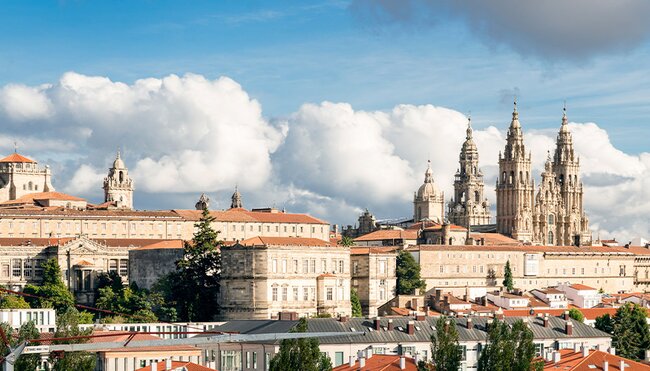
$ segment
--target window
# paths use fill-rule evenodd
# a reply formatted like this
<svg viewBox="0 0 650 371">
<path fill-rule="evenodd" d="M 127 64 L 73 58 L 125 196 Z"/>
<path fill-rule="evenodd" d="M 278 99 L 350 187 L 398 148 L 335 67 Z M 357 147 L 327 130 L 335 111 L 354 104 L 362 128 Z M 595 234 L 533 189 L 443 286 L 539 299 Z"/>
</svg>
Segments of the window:
<svg viewBox="0 0 650 371">
<path fill-rule="evenodd" d="M 38 278 L 42 277 L 43 273 L 43 269 L 41 266 L 43 260 L 41 259 L 36 259 L 34 262 L 35 269 L 34 274 L 34 276 Z"/>
<path fill-rule="evenodd" d="M 549 214 L 548 217 L 548 223 L 549 225 L 553 225 L 554 223 L 554 219 L 555 219 L 553 214 Z"/>
<path fill-rule="evenodd" d="M 118 260 L 115 259 L 111 259 L 109 263 L 109 272 L 117 272 L 118 268 Z"/>
<path fill-rule="evenodd" d="M 335 361 L 334 366 L 336 367 L 341 365 L 345 362 L 343 362 L 344 352 L 335 352 Z"/>
<path fill-rule="evenodd" d="M 241 367 L 241 353 L 237 351 L 231 350 L 221 350 L 221 361 L 220 366 L 221 364 L 220 370 L 230 370 L 232 371 L 237 370 Z"/>
<path fill-rule="evenodd" d="M 278 288 L 277 286 L 273 286 L 272 289 L 272 301 L 278 301 Z"/>
<path fill-rule="evenodd" d="M 287 261 L 286 259 L 282 259 L 282 273 L 287 273 Z"/>
<path fill-rule="evenodd" d="M 293 290 L 293 300 L 295 301 L 299 301 L 299 289 L 298 287 L 294 287 Z"/>
<path fill-rule="evenodd" d="M 21 275 L 22 263 L 21 259 L 14 259 L 12 262 L 12 276 L 15 277 L 20 277 Z"/>
<path fill-rule="evenodd" d="M 245 367 L 248 368 L 250 368 L 251 364 L 250 362 L 251 360 L 250 356 L 251 356 L 249 351 L 246 351 L 245 363 Z"/>
<path fill-rule="evenodd" d="M 293 268 L 294 273 L 296 273 L 297 275 L 299 268 L 299 263 L 297 259 L 294 259 L 293 262 L 293 266 L 294 270 Z"/>
<path fill-rule="evenodd" d="M 120 273 L 119 271 L 120 276 L 127 276 L 128 274 L 128 260 L 126 259 L 122 259 L 118 262 L 120 262 Z"/>
<path fill-rule="evenodd" d="M 32 259 L 25 259 L 24 264 L 24 276 L 27 277 L 31 277 L 32 273 Z"/>
<path fill-rule="evenodd" d="M 303 287 L 303 301 L 308 301 L 309 299 L 309 291 L 307 287 Z"/>
<path fill-rule="evenodd" d="M 282 301 L 288 301 L 288 287 L 284 286 L 283 288 L 282 286 Z"/>
<path fill-rule="evenodd" d="M 272 262 L 272 269 L 271 267 L 272 273 L 277 273 L 277 259 L 273 259 Z"/>
<path fill-rule="evenodd" d="M 303 273 L 308 273 L 309 269 L 309 260 L 305 259 L 304 261 L 303 259 Z"/>
<path fill-rule="evenodd" d="M 356 262 L 353 262 L 353 274 L 357 274 L 358 272 L 358 262 L 354 261 Z"/>
<path fill-rule="evenodd" d="M 311 273 L 315 273 L 316 271 L 316 261 L 315 259 L 311 259 Z"/>
<path fill-rule="evenodd" d="M 552 231 L 549 231 L 548 234 L 548 243 L 549 245 L 553 245 L 554 243 L 554 235 Z"/>
<path fill-rule="evenodd" d="M 253 352 L 252 355 L 252 367 L 253 369 L 257 369 L 257 352 Z"/>
<path fill-rule="evenodd" d="M 330 288 L 327 288 L 326 295 L 326 299 L 329 301 L 333 300 L 333 290 L 330 286 Z"/>
<path fill-rule="evenodd" d="M 321 271 L 322 273 L 326 273 L 327 271 L 327 261 L 326 259 L 322 259 L 321 262 Z"/>
<path fill-rule="evenodd" d="M 339 260 L 338 271 L 340 273 L 344 273 L 344 260 Z"/>
<path fill-rule="evenodd" d="M 384 260 L 380 261 L 379 262 L 379 273 L 381 274 L 385 274 L 386 272 L 386 261 Z"/>
</svg>

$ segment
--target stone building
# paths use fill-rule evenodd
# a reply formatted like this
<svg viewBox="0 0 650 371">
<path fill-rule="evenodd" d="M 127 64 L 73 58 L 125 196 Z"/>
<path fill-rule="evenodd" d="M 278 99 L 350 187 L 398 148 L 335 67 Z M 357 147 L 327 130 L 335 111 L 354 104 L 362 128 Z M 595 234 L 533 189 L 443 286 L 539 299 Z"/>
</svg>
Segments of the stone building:
<svg viewBox="0 0 650 371">
<path fill-rule="evenodd" d="M 459 162 L 460 166 L 455 176 L 454 187 L 454 198 L 450 201 L 449 206 L 448 218 L 451 223 L 469 228 L 471 225 L 483 225 L 490 224 L 491 220 L 490 204 L 484 194 L 484 187 L 483 174 L 479 166 L 479 155 L 477 147 L 473 140 L 472 133 L 471 122 L 468 118 L 468 123 L 466 139 L 462 146 L 459 158 Z"/>
<path fill-rule="evenodd" d="M 436 184 L 434 183 L 430 161 L 428 161 L 428 166 L 425 172 L 425 178 L 423 183 L 415 194 L 413 203 L 414 207 L 414 213 L 413 222 L 416 223 L 423 220 L 434 221 L 432 222 L 441 223 L 444 219 L 444 194 Z"/>
<path fill-rule="evenodd" d="M 135 239 L 126 240 L 122 239 L 98 240 L 81 236 L 73 238 L 0 238 L 0 284 L 14 290 L 22 290 L 26 284 L 38 284 L 42 279 L 43 273 L 42 264 L 47 260 L 53 258 L 57 260 L 61 268 L 64 280 L 67 286 L 74 294 L 77 301 L 84 304 L 93 303 L 97 277 L 100 273 L 116 272 L 124 281 L 128 283 L 129 263 L 128 250 L 144 246 L 160 241 Z"/>
<path fill-rule="evenodd" d="M 42 168 L 38 167 L 38 162 L 16 153 L 14 153 L 0 160 L 0 202 L 11 200 L 15 200 L 27 194 L 43 192 L 51 192 L 55 190 L 51 183 L 51 173 L 49 167 Z"/>
<path fill-rule="evenodd" d="M 396 264 L 397 248 L 393 247 L 354 247 L 350 251 L 352 287 L 357 293 L 361 302 L 362 310 L 364 316 L 372 317 L 377 316 L 377 312 L 378 308 L 394 297 L 396 285 Z"/>
<path fill-rule="evenodd" d="M 109 170 L 108 176 L 104 180 L 103 186 L 104 192 L 104 202 L 109 204 L 109 208 L 133 209 L 133 192 L 134 190 L 133 181 L 128 174 L 128 169 L 121 158 L 119 150 L 112 166 Z"/>
<path fill-rule="evenodd" d="M 150 289 L 162 277 L 176 270 L 176 262 L 184 257 L 184 242 L 181 240 L 165 240 L 129 250 L 128 254 L 129 264 L 129 283 L 135 283 L 139 288 Z"/>
<path fill-rule="evenodd" d="M 496 187 L 497 195 L 497 231 L 527 243 L 562 246 L 573 245 L 587 245 L 591 243 L 588 219 L 583 209 L 583 189 L 579 171 L 579 160 L 574 152 L 565 109 L 563 114 L 561 127 L 557 139 L 555 153 L 552 160 L 547 161 L 537 195 L 534 197 L 535 186 L 531 173 L 531 154 L 526 152 L 523 134 L 515 101 L 515 106 L 507 136 L 505 150 L 499 157 L 499 176 Z"/>
<path fill-rule="evenodd" d="M 487 246 L 421 245 L 408 248 L 421 267 L 421 276 L 426 282 L 428 290 L 439 289 L 461 296 L 475 288 L 499 288 L 503 280 L 505 263 L 510 262 L 515 287 L 522 290 L 529 290 L 545 287 L 554 287 L 564 283 L 581 284 L 601 289 L 608 293 L 629 292 L 646 288 L 647 282 L 641 283 L 637 278 L 638 272 L 636 265 L 642 261 L 639 256 L 650 256 L 650 250 L 642 247 L 631 248 L 586 246 L 581 247 L 569 246 L 533 246 L 529 245 L 509 246 Z"/>
<path fill-rule="evenodd" d="M 350 298 L 350 249 L 342 246 L 333 246 L 328 242 L 319 239 L 282 237 L 254 237 L 222 248 L 221 301 L 222 316 L 226 319 L 267 319 L 276 318 L 281 312 L 291 312 L 301 316 L 309 316 L 328 313 L 334 316 L 351 315 Z"/>
</svg>

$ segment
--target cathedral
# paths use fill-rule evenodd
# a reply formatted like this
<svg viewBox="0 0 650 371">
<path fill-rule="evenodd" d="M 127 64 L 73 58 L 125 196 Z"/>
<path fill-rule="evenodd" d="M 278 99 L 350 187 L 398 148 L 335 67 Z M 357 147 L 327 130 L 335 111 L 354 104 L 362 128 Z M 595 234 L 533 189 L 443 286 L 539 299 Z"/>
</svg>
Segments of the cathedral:
<svg viewBox="0 0 650 371">
<path fill-rule="evenodd" d="M 591 243 L 591 236 L 588 219 L 583 208 L 583 188 L 579 172 L 580 162 L 574 152 L 572 138 L 568 128 L 568 121 L 565 107 L 553 157 L 549 154 L 536 195 L 531 170 L 531 153 L 526 151 L 521 124 L 515 102 L 511 123 L 507 134 L 505 150 L 499 154 L 499 175 L 496 186 L 497 206 L 497 232 L 507 235 L 526 243 L 546 245 L 587 245 Z"/>
</svg>

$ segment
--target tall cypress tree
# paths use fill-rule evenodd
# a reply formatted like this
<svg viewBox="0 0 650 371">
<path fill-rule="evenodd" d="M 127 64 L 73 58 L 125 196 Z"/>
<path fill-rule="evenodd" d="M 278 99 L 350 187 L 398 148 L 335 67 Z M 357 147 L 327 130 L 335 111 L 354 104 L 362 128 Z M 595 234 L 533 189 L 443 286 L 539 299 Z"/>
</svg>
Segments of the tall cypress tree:
<svg viewBox="0 0 650 371">
<path fill-rule="evenodd" d="M 509 259 L 506 263 L 504 270 L 504 276 L 503 285 L 506 289 L 509 293 L 510 292 L 514 289 L 514 285 L 512 271 L 511 269 Z"/>
<path fill-rule="evenodd" d="M 363 317 L 362 308 L 359 297 L 355 289 L 351 289 L 351 293 L 350 298 L 352 313 L 352 317 Z"/>
<path fill-rule="evenodd" d="M 211 216 L 207 208 L 205 208 L 200 219 L 195 225 L 196 231 L 191 242 L 185 242 L 183 258 L 176 263 L 177 269 L 173 274 L 170 281 L 174 285 L 171 289 L 173 297 L 177 303 L 179 316 L 183 321 L 211 321 L 219 312 L 218 299 L 220 287 L 221 260 L 220 249 L 222 243 L 218 238 L 218 232 L 213 229 L 211 225 L 215 218 Z"/>
</svg>

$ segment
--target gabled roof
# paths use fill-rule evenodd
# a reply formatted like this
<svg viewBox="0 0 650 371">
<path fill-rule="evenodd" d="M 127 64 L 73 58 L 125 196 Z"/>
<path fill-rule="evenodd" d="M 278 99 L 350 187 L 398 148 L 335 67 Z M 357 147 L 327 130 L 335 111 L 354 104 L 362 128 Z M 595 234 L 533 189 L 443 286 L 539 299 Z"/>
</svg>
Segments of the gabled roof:
<svg viewBox="0 0 650 371">
<path fill-rule="evenodd" d="M 401 371 L 399 370 L 413 371 L 417 371 L 417 366 L 413 358 L 406 357 L 404 370 L 400 368 L 400 355 L 372 355 L 372 357 L 365 360 L 365 365 L 362 369 L 364 371 Z M 357 360 L 351 368 L 347 362 L 333 369 L 332 371 L 355 371 L 362 370 L 359 366 L 359 361 Z"/>
<path fill-rule="evenodd" d="M 173 345 L 157 346 L 135 347 L 133 342 L 152 340 L 161 340 L 161 338 L 153 335 L 137 333 L 131 338 L 131 333 L 118 332 L 113 335 L 110 331 L 94 331 L 92 335 L 110 335 L 106 336 L 90 338 L 90 342 L 95 343 L 127 342 L 130 338 L 132 342 L 130 347 L 120 347 L 114 348 L 108 347 L 102 351 L 119 352 L 131 352 L 154 351 L 186 351 L 201 352 L 198 348 L 188 345 Z"/>
<path fill-rule="evenodd" d="M 35 163 L 37 162 L 33 160 L 21 155 L 17 153 L 13 153 L 11 154 L 1 159 L 0 158 L 0 163 Z"/>
<path fill-rule="evenodd" d="M 167 249 L 184 249 L 184 240 L 164 240 L 156 242 L 134 249 L 135 250 L 144 250 Z"/>
<path fill-rule="evenodd" d="M 86 201 L 85 199 L 59 192 L 39 192 L 35 193 L 30 193 L 22 196 L 14 200 L 3 201 L 0 205 L 27 204 L 36 204 L 40 201 L 48 200 L 69 201 Z"/>
<path fill-rule="evenodd" d="M 577 290 L 597 290 L 594 288 L 590 287 L 583 284 L 579 284 L 575 283 L 577 284 L 572 284 L 570 287 Z"/>
<path fill-rule="evenodd" d="M 552 361 L 544 361 L 544 371 L 554 371 L 558 370 L 571 371 L 602 371 L 604 361 L 608 361 L 608 367 L 609 371 L 624 371 L 619 368 L 621 360 L 625 363 L 625 371 L 637 371 L 650 370 L 650 366 L 599 350 L 591 350 L 587 356 L 583 357 L 581 351 L 575 352 L 571 349 L 563 349 L 559 351 L 560 353 L 560 360 L 557 364 Z"/>
<path fill-rule="evenodd" d="M 271 223 L 283 223 L 306 224 L 320 224 L 324 225 L 329 223 L 306 214 L 296 214 L 281 212 L 250 211 L 242 208 L 236 208 L 220 211 L 210 211 L 210 215 L 220 222 L 248 222 Z M 201 217 L 202 211 L 198 210 L 182 210 L 178 209 L 173 211 L 184 218 L 190 220 L 194 220 L 198 221 Z"/>
<path fill-rule="evenodd" d="M 161 371 L 167 371 L 165 370 L 174 371 L 180 370 L 189 371 L 215 371 L 215 369 L 210 368 L 186 361 L 172 361 L 172 368 L 167 370 L 165 361 L 160 361 L 162 362 L 158 362 L 156 370 Z M 136 369 L 135 371 L 151 371 L 151 365 Z"/>
<path fill-rule="evenodd" d="M 497 245 L 501 246 L 512 245 L 514 246 L 521 245 L 523 244 L 521 242 L 499 233 L 471 233 L 471 237 L 476 241 L 484 240 L 484 246 L 493 246 Z"/>
<path fill-rule="evenodd" d="M 251 238 L 240 241 L 239 244 L 245 246 L 333 246 L 330 242 L 314 238 L 292 237 L 271 237 L 257 236 Z"/>
<path fill-rule="evenodd" d="M 417 240 L 418 236 L 418 231 L 409 229 L 405 230 L 391 229 L 387 229 L 385 230 L 378 230 L 364 235 L 356 238 L 353 240 L 358 242 L 365 241 L 372 241 L 395 240 Z"/>
</svg>

